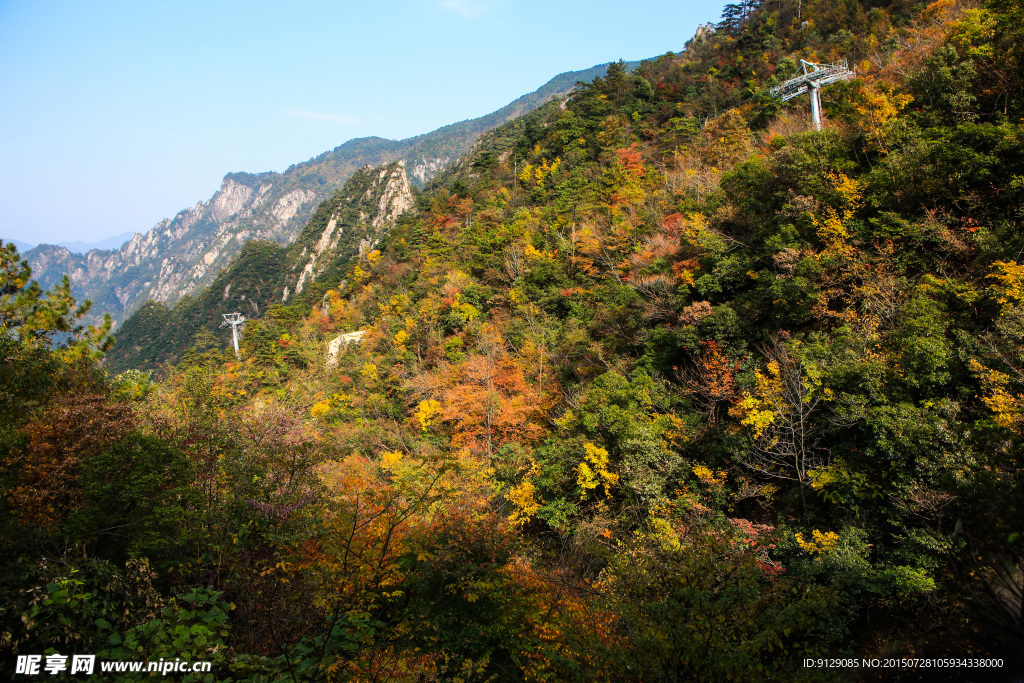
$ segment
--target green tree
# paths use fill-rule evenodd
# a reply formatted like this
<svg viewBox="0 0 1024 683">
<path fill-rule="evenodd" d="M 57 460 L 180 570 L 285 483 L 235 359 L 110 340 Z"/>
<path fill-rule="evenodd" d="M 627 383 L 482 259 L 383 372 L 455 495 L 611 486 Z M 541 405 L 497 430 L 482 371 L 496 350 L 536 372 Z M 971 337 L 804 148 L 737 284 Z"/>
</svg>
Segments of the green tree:
<svg viewBox="0 0 1024 683">
<path fill-rule="evenodd" d="M 113 322 L 109 315 L 104 315 L 104 322 L 99 326 L 84 326 L 78 323 L 92 307 L 88 299 L 79 305 L 72 296 L 70 280 L 66 275 L 48 292 L 43 290 L 37 282 L 31 279 L 32 271 L 26 260 L 20 260 L 16 246 L 0 242 L 0 335 L 11 335 L 27 347 L 35 343 L 46 345 L 56 343 L 61 350 L 60 355 L 69 360 L 81 357 L 97 358 L 114 343 L 110 333 Z"/>
</svg>

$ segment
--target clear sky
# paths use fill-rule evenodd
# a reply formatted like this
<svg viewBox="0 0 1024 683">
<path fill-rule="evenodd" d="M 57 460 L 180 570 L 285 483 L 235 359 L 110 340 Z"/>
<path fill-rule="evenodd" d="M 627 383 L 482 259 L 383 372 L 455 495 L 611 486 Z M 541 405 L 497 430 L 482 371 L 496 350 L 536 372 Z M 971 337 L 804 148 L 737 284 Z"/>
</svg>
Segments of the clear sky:
<svg viewBox="0 0 1024 683">
<path fill-rule="evenodd" d="M 158 221 L 213 195 L 226 172 L 281 171 L 355 137 L 372 135 L 400 139 L 491 112 L 560 73 L 619 59 L 635 60 L 681 50 L 699 23 L 718 20 L 721 5 L 693 0 L 587 0 L 299 0 L 268 2 L 261 0 L 0 0 L 0 237 L 28 242 L 91 241 L 129 231 L 144 232 Z"/>
</svg>

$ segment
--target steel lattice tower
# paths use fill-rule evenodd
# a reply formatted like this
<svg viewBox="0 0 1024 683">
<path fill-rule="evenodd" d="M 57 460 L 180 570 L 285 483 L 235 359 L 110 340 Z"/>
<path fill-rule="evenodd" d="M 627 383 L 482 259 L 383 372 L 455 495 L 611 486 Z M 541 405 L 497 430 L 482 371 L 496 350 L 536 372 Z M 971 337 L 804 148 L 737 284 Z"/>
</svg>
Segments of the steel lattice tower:
<svg viewBox="0 0 1024 683">
<path fill-rule="evenodd" d="M 820 94 L 821 88 L 840 81 L 851 80 L 856 77 L 856 72 L 848 68 L 846 59 L 840 62 L 829 64 L 814 63 L 801 60 L 802 74 L 788 80 L 777 86 L 770 89 L 771 95 L 780 97 L 785 102 L 806 92 L 810 96 L 811 106 L 811 120 L 816 130 L 821 130 L 821 105 Z"/>
<path fill-rule="evenodd" d="M 230 326 L 232 330 L 234 348 L 236 359 L 239 359 L 239 350 L 238 337 L 239 329 L 244 327 L 246 319 L 243 314 L 237 312 L 229 314 L 222 314 L 224 319 L 219 328 L 225 328 Z"/>
</svg>

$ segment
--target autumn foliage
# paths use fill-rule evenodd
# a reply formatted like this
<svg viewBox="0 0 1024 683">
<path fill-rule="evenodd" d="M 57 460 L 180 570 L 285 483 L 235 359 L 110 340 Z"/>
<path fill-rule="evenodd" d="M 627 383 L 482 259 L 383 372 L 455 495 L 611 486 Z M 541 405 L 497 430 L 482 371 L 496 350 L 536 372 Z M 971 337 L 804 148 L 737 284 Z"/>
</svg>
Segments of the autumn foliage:
<svg viewBox="0 0 1024 683">
<path fill-rule="evenodd" d="M 0 641 L 13 651 L 203 658 L 216 662 L 218 675 L 244 681 L 631 681 L 817 679 L 805 657 L 995 657 L 1010 671 L 1022 665 L 1024 361 L 1024 272 L 1020 252 L 1024 167 L 1020 74 L 1023 15 L 1014 2 L 935 2 L 920 12 L 901 2 L 784 2 L 730 4 L 717 31 L 631 72 L 621 63 L 573 93 L 483 137 L 471 155 L 439 176 L 374 244 L 327 269 L 287 305 L 275 304 L 244 333 L 241 358 L 207 330 L 175 366 L 106 376 L 100 363 L 105 330 L 75 330 L 69 290 L 33 290 L 13 251 L 3 250 L 0 352 L 0 476 L 5 555 Z M 841 60 L 857 64 L 859 79 L 824 89 L 825 129 L 810 131 L 802 98 L 783 104 L 766 93 L 806 61 Z M 63 348 L 45 334 L 62 330 L 73 336 Z"/>
</svg>

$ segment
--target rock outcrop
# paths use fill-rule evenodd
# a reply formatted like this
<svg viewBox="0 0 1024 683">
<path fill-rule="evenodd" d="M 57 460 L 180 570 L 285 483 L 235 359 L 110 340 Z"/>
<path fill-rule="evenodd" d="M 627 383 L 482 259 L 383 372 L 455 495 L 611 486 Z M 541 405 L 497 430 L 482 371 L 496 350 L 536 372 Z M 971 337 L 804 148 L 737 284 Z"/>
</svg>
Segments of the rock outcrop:
<svg viewBox="0 0 1024 683">
<path fill-rule="evenodd" d="M 169 304 L 210 284 L 219 271 L 228 265 L 246 242 L 252 239 L 265 239 L 282 244 L 290 243 L 301 230 L 321 195 L 277 174 L 233 174 L 226 177 L 217 193 L 211 198 L 162 221 L 145 234 L 137 234 L 119 249 L 75 254 L 62 247 L 41 245 L 26 254 L 35 276 L 46 287 L 66 273 L 70 277 L 77 297 L 94 300 L 94 314 L 110 313 L 116 320 L 122 319 L 139 305 L 149 299 Z"/>
<path fill-rule="evenodd" d="M 285 301 L 293 294 L 300 294 L 308 282 L 323 273 L 327 266 L 341 258 L 360 255 L 372 248 L 384 233 L 401 214 L 413 206 L 414 200 L 404 162 L 398 161 L 380 168 L 365 168 L 353 174 L 342 190 L 321 207 L 320 220 L 311 220 L 291 251 L 298 249 L 297 260 L 292 270 L 297 273 L 295 283 L 282 295 Z M 324 216 L 328 216 L 326 224 L 322 225 Z"/>
</svg>

